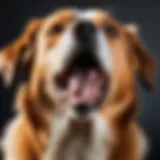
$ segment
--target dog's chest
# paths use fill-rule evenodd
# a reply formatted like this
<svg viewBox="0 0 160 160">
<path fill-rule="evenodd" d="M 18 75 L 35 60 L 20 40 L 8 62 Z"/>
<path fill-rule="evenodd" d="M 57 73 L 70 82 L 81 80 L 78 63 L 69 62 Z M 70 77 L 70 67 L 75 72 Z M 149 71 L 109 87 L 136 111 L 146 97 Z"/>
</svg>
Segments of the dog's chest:
<svg viewBox="0 0 160 160">
<path fill-rule="evenodd" d="M 61 155 L 63 157 L 59 159 L 68 160 L 92 160 L 90 159 L 95 160 L 105 160 L 106 152 L 105 147 L 103 143 L 103 142 L 98 143 L 96 144 L 84 142 L 81 138 L 76 138 L 78 139 L 75 139 L 69 143 L 68 144 L 67 146 Z"/>
<path fill-rule="evenodd" d="M 53 136 L 51 141 L 52 145 L 49 147 L 54 149 L 50 149 L 50 153 L 51 151 L 54 158 L 55 156 L 57 160 L 106 160 L 108 156 L 107 140 L 109 137 L 109 129 L 106 123 L 99 117 L 95 117 L 91 122 L 86 122 L 82 123 L 80 122 L 58 121 L 54 124 L 54 131 Z"/>
</svg>

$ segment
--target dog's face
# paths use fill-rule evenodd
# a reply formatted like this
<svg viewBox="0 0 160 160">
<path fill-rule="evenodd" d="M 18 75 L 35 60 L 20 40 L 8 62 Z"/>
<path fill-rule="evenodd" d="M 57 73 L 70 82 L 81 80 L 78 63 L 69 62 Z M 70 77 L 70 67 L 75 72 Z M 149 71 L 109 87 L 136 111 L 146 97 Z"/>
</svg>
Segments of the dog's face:
<svg viewBox="0 0 160 160">
<path fill-rule="evenodd" d="M 5 81 L 9 83 L 13 79 L 13 74 L 17 64 L 24 64 L 24 66 L 30 64 L 31 68 L 28 69 L 29 78 L 27 81 L 30 85 L 32 92 L 36 94 L 41 91 L 52 101 L 53 101 L 60 107 L 64 106 L 75 112 L 78 115 L 88 115 L 99 108 L 106 100 L 112 97 L 121 97 L 124 91 L 134 88 L 134 79 L 135 73 L 139 74 L 143 80 L 143 84 L 147 87 L 151 87 L 154 65 L 153 59 L 148 54 L 142 45 L 137 34 L 136 27 L 132 25 L 125 25 L 119 22 L 107 12 L 100 10 L 86 10 L 65 9 L 58 11 L 43 20 L 36 20 L 29 25 L 23 35 L 17 41 L 7 48 L 2 50 L 1 59 L 1 69 L 4 73 Z"/>
<path fill-rule="evenodd" d="M 59 11 L 59 12 L 48 18 L 44 24 L 44 27 L 40 30 L 38 46 L 40 50 L 39 52 L 43 58 L 40 58 L 45 67 L 44 75 L 45 81 L 45 85 L 47 93 L 50 97 L 55 98 L 71 107 L 73 110 L 73 107 L 78 114 L 84 114 L 92 112 L 100 104 L 107 93 L 107 90 L 109 83 L 110 72 L 112 71 L 112 53 L 110 44 L 119 33 L 117 26 L 113 23 L 108 14 L 101 12 L 97 10 L 87 11 L 67 10 Z"/>
</svg>

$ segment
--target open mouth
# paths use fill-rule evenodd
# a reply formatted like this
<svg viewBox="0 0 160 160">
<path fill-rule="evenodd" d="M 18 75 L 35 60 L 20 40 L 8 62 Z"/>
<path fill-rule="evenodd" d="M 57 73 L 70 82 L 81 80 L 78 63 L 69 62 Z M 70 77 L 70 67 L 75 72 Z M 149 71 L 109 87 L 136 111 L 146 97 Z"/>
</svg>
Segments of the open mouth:
<svg viewBox="0 0 160 160">
<path fill-rule="evenodd" d="M 103 70 L 96 57 L 95 54 L 90 51 L 86 50 L 83 50 L 78 53 L 69 60 L 68 63 L 62 73 L 57 76 L 56 79 L 56 83 L 60 90 L 67 90 L 69 102 L 74 105 L 85 104 L 89 105 L 96 106 L 102 102 L 107 92 L 108 84 L 108 77 L 104 70 Z"/>
</svg>

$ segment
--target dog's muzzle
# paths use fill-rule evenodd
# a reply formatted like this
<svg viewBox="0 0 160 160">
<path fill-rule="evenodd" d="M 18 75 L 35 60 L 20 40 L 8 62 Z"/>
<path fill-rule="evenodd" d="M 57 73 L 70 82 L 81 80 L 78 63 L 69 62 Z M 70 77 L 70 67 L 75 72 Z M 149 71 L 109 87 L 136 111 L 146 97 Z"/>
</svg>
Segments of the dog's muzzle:
<svg viewBox="0 0 160 160">
<path fill-rule="evenodd" d="M 78 116 L 87 116 L 94 111 L 98 109 L 104 98 L 106 94 L 108 86 L 108 78 L 106 73 L 104 69 L 101 65 L 101 63 L 98 57 L 98 54 L 100 54 L 96 49 L 98 44 L 97 41 L 98 34 L 98 30 L 92 21 L 82 20 L 76 23 L 73 29 L 74 36 L 76 41 L 76 45 L 75 49 L 70 52 L 70 57 L 65 62 L 65 66 L 62 71 L 58 74 L 57 73 L 56 79 L 54 79 L 56 82 L 57 87 L 61 90 L 63 90 L 67 91 L 68 96 L 67 97 L 68 103 L 74 111 Z"/>
</svg>

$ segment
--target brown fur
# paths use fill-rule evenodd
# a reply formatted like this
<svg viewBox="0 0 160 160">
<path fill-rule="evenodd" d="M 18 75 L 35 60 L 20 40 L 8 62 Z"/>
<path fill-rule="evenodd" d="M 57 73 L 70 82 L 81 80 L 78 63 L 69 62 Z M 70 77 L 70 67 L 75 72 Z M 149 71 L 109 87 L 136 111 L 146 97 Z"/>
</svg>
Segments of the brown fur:
<svg viewBox="0 0 160 160">
<path fill-rule="evenodd" d="M 41 159 L 46 146 L 49 132 L 50 121 L 48 117 L 51 117 L 54 112 L 54 108 L 59 102 L 55 100 L 54 102 L 49 98 L 43 90 L 45 83 L 43 79 L 44 70 L 45 69 L 38 64 L 37 43 L 37 36 L 40 30 L 40 34 L 44 34 L 47 29 L 57 21 L 61 21 L 66 25 L 72 21 L 72 10 L 64 10 L 57 13 L 55 18 L 53 19 L 52 15 L 42 20 L 32 20 L 19 38 L 1 51 L 0 59 L 1 63 L 1 72 L 4 77 L 7 84 L 11 84 L 15 72 L 18 67 L 27 66 L 27 64 L 33 64 L 29 70 L 28 69 L 29 78 L 26 83 L 21 86 L 17 95 L 17 111 L 21 118 L 19 120 L 15 130 L 12 131 L 12 141 L 9 142 L 12 147 L 13 151 L 16 158 L 10 157 L 10 153 L 5 152 L 5 160 L 36 160 Z M 153 87 L 154 65 L 154 61 L 153 59 L 142 45 L 137 34 L 134 29 L 130 26 L 125 25 L 110 17 L 111 16 L 102 12 L 97 13 L 97 18 L 95 22 L 100 28 L 106 20 L 117 27 L 119 34 L 116 38 L 110 37 L 109 40 L 109 44 L 112 48 L 113 64 L 113 71 L 110 76 L 111 80 L 110 91 L 108 96 L 102 106 L 101 112 L 103 117 L 108 121 L 113 130 L 117 140 L 113 148 L 110 160 L 137 160 L 137 137 L 141 132 L 136 123 L 137 104 L 135 84 L 134 77 L 137 72 L 142 79 L 144 84 L 149 88 Z M 59 41 L 59 37 L 52 37 L 48 36 L 43 41 L 47 42 L 45 50 L 47 50 L 52 46 L 57 45 Z M 11 73 L 10 70 L 14 73 L 10 76 L 4 74 Z"/>
</svg>

